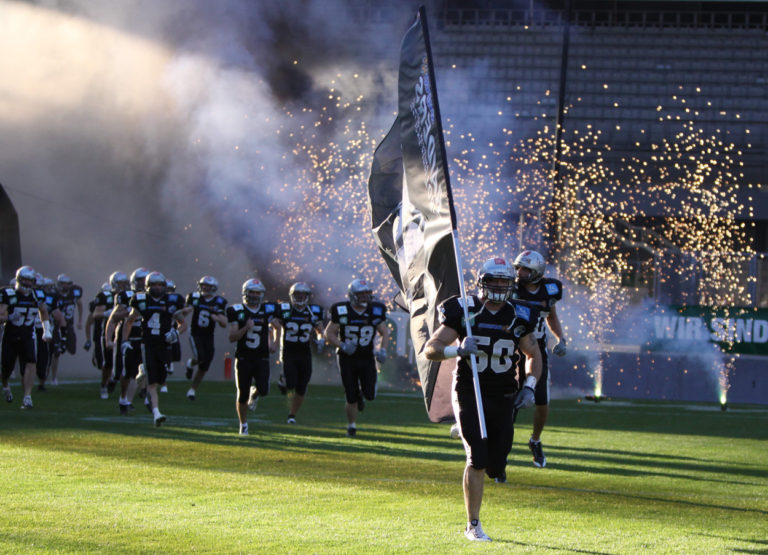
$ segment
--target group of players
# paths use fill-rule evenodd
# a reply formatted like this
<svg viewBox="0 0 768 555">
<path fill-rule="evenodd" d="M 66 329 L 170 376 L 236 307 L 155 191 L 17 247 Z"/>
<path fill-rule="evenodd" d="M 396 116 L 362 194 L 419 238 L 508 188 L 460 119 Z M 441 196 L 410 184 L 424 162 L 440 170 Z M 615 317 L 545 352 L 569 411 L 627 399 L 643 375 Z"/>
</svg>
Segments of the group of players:
<svg viewBox="0 0 768 555">
<path fill-rule="evenodd" d="M 235 365 L 239 435 L 248 435 L 248 412 L 269 389 L 270 355 L 280 349 L 281 370 L 280 391 L 293 394 L 287 422 L 294 424 L 312 374 L 311 344 L 321 349 L 326 342 L 335 348 L 345 397 L 348 437 L 357 435 L 357 415 L 376 395 L 377 363 L 384 363 L 389 337 L 386 306 L 374 300 L 372 288 L 364 279 L 354 279 L 348 286 L 347 300 L 332 305 L 326 321 L 324 308 L 310 303 L 311 287 L 302 281 L 291 285 L 288 303 L 265 302 L 266 287 L 256 278 L 243 282 L 241 302 L 230 305 L 217 293 L 218 281 L 212 276 L 201 277 L 196 291 L 183 298 L 161 273 L 138 268 L 129 276 L 115 271 L 89 306 L 86 348 L 94 347 L 93 363 L 102 370 L 101 395 L 105 399 L 116 385 L 120 385 L 119 413 L 127 415 L 138 388 L 158 427 L 167 419 L 159 410 L 158 388 L 162 388 L 174 361 L 180 360 L 179 336 L 189 328 L 193 357 L 186 362 L 187 378 L 193 380 L 186 397 L 192 400 L 214 357 L 214 330 L 217 325 L 228 328 L 228 339 L 236 344 Z M 467 455 L 463 484 L 468 523 L 464 534 L 472 541 L 489 541 L 478 520 L 485 474 L 498 482 L 506 482 L 506 461 L 511 448 L 517 411 L 535 404 L 534 425 L 529 445 L 536 467 L 547 465 L 540 439 L 548 414 L 549 396 L 547 328 L 558 340 L 551 352 L 562 357 L 566 352 L 566 340 L 554 305 L 562 298 L 562 282 L 544 277 L 545 261 L 538 252 L 524 250 L 511 265 L 503 258 L 488 259 L 478 271 L 478 296 L 448 298 L 439 308 L 439 326 L 428 340 L 423 353 L 431 361 L 459 357 L 452 397 L 457 424 L 451 433 L 462 439 Z M 6 324 L 2 342 L 2 378 L 6 401 L 13 400 L 8 382 L 17 358 L 23 371 L 24 409 L 32 408 L 31 391 L 36 374 L 44 387 L 48 362 L 42 351 L 53 353 L 52 361 L 68 349 L 74 350 L 74 312 L 82 322 L 81 289 L 63 274 L 54 285 L 26 265 L 17 271 L 14 286 L 3 289 L 0 298 L 0 323 Z M 471 361 L 474 356 L 482 402 L 476 402 Z M 486 438 L 479 424 L 478 409 L 483 408 Z"/>
<path fill-rule="evenodd" d="M 310 303 L 312 292 L 308 283 L 294 282 L 289 291 L 290 302 L 266 302 L 264 283 L 254 278 L 243 283 L 241 302 L 231 305 L 217 293 L 218 281 L 212 276 L 202 276 L 195 291 L 184 297 L 175 292 L 175 284 L 160 273 L 139 267 L 129 276 L 122 272 L 113 272 L 94 299 L 89 303 L 84 348 L 92 351 L 92 362 L 101 372 L 100 398 L 107 399 L 119 384 L 119 412 L 124 415 L 133 409 L 133 399 L 138 391 L 158 427 L 167 419 L 160 411 L 158 391 L 162 391 L 174 363 L 181 360 L 180 335 L 188 330 L 192 357 L 185 362 L 187 378 L 192 380 L 186 397 L 194 402 L 199 387 L 214 358 L 214 327 L 228 327 L 228 339 L 235 344 L 235 370 L 239 435 L 248 435 L 248 409 L 255 410 L 259 397 L 269 393 L 270 356 L 279 349 L 282 368 L 279 383 L 280 392 L 290 396 L 287 423 L 295 423 L 312 375 L 311 344 L 322 350 L 326 341 L 337 349 L 340 373 L 345 390 L 348 437 L 356 434 L 356 416 L 367 400 L 375 398 L 377 375 L 376 362 L 384 362 L 389 335 L 386 306 L 373 300 L 373 292 L 366 280 L 356 279 L 348 285 L 348 300 L 332 305 L 327 326 L 324 307 Z M 54 285 L 28 266 L 19 268 L 12 284 L 3 288 L 0 300 L 0 324 L 3 324 L 2 359 L 3 390 L 7 402 L 13 401 L 9 380 L 18 359 L 24 392 L 23 409 L 31 409 L 35 374 L 41 391 L 50 377 L 55 384 L 58 356 L 65 351 L 75 353 L 75 311 L 78 316 L 77 328 L 82 328 L 82 289 L 62 273 Z M 380 336 L 378 349 L 374 348 L 376 334 Z"/>
</svg>

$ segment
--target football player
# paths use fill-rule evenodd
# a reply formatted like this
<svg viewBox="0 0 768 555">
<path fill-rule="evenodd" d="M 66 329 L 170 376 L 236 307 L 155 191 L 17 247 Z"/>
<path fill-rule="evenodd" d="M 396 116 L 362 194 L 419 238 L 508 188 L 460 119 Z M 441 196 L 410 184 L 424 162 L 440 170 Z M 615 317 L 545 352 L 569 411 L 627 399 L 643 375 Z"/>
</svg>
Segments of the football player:
<svg viewBox="0 0 768 555">
<path fill-rule="evenodd" d="M 281 303 L 276 320 L 280 346 L 280 358 L 282 369 L 279 385 L 281 393 L 289 395 L 289 411 L 287 423 L 296 424 L 296 415 L 303 402 L 312 373 L 312 359 L 310 345 L 314 342 L 320 351 L 324 347 L 323 330 L 323 307 L 310 303 L 312 293 L 310 286 L 303 282 L 296 282 L 289 289 L 289 303 Z"/>
<path fill-rule="evenodd" d="M 564 356 L 567 350 L 565 336 L 556 309 L 555 304 L 562 299 L 563 285 L 558 279 L 544 277 L 545 261 L 541 254 L 535 251 L 526 250 L 520 253 L 513 262 L 516 272 L 516 287 L 513 297 L 540 306 L 539 319 L 534 333 L 542 358 L 542 374 L 535 388 L 535 408 L 533 420 L 533 429 L 528 444 L 533 456 L 533 464 L 540 468 L 546 467 L 546 458 L 542 450 L 541 437 L 549 412 L 550 393 L 549 366 L 546 328 L 550 330 L 557 340 L 552 352 L 558 356 Z"/>
<path fill-rule="evenodd" d="M 114 389 L 117 382 L 113 374 L 114 363 L 112 347 L 107 347 L 106 334 L 106 325 L 113 310 L 118 296 L 129 288 L 129 280 L 127 275 L 120 271 L 115 271 L 109 277 L 108 281 L 92 302 L 93 309 L 86 322 L 86 334 L 89 338 L 84 346 L 87 351 L 92 342 L 94 349 L 93 361 L 96 367 L 101 370 L 101 382 L 100 397 L 106 400 Z M 89 324 L 93 324 L 92 341 L 89 331 Z"/>
<path fill-rule="evenodd" d="M 61 355 L 67 352 L 74 355 L 76 351 L 76 337 L 74 319 L 77 310 L 77 329 L 82 329 L 83 323 L 82 289 L 79 285 L 75 285 L 69 276 L 62 273 L 57 276 L 56 289 L 59 295 L 59 308 L 63 312 L 66 323 L 66 327 L 59 327 L 57 337 L 55 337 L 56 345 L 53 350 L 51 364 L 51 384 L 57 385 L 57 374 Z"/>
<path fill-rule="evenodd" d="M 136 293 L 144 291 L 145 287 L 145 279 L 149 272 L 142 266 L 133 271 L 130 277 L 130 289 L 119 291 L 115 297 L 115 305 L 108 318 L 105 330 L 105 348 L 113 350 L 113 367 L 114 377 L 120 381 L 121 393 L 119 400 L 119 410 L 121 415 L 125 415 L 133 408 L 132 401 L 137 388 L 136 380 L 142 361 L 141 345 L 142 331 L 141 321 L 137 318 L 131 326 L 128 340 L 133 347 L 124 351 L 122 338 L 125 325 L 125 319 L 129 313 L 131 300 Z"/>
<path fill-rule="evenodd" d="M 52 339 L 52 331 L 47 308 L 42 290 L 36 289 L 36 271 L 29 266 L 22 266 L 16 271 L 14 288 L 7 287 L 0 290 L 0 324 L 4 324 L 4 332 L 2 336 L 0 365 L 4 395 L 7 402 L 13 402 L 13 396 L 8 382 L 18 358 L 22 369 L 22 380 L 24 395 L 21 409 L 31 409 L 33 405 L 31 395 L 36 373 L 35 323 L 39 316 L 43 330 L 42 339 L 47 342 Z"/>
<path fill-rule="evenodd" d="M 247 413 L 251 404 L 254 408 L 259 396 L 266 396 L 269 391 L 269 379 L 270 375 L 269 356 L 277 350 L 276 331 L 274 320 L 277 313 L 277 304 L 264 301 L 266 290 L 262 282 L 257 279 L 249 279 L 242 284 L 242 303 L 231 305 L 226 309 L 229 331 L 228 337 L 230 342 L 236 343 L 235 364 L 237 395 L 236 408 L 240 425 L 239 434 L 243 436 L 248 435 Z M 256 386 L 251 390 L 252 383 Z"/>
<path fill-rule="evenodd" d="M 52 355 L 53 342 L 44 340 L 43 336 L 44 332 L 42 322 L 38 316 L 35 323 L 36 347 L 37 351 L 36 356 L 36 371 L 39 382 L 37 390 L 42 392 L 46 391 L 45 383 L 47 379 L 50 368 Z M 59 328 L 67 326 L 63 314 L 59 308 L 59 298 L 54 286 L 46 289 L 46 280 L 52 284 L 52 280 L 36 273 L 36 289 L 38 297 L 42 297 L 49 314 L 49 319 L 53 321 Z"/>
<path fill-rule="evenodd" d="M 465 302 L 459 297 L 449 298 L 439 306 L 439 326 L 425 345 L 425 355 L 430 360 L 441 361 L 449 358 L 460 357 L 453 381 L 452 399 L 455 416 L 467 456 L 463 479 L 465 506 L 468 522 L 464 535 L 471 541 L 490 541 L 478 520 L 483 495 L 484 473 L 498 482 L 506 482 L 506 461 L 513 442 L 515 411 L 533 405 L 533 389 L 541 374 L 541 357 L 533 335 L 539 312 L 535 307 L 511 300 L 515 281 L 514 269 L 502 258 L 491 258 L 482 265 L 478 274 L 479 296 L 469 296 Z M 470 356 L 475 357 L 488 440 L 482 440 Z M 517 361 L 520 351 L 526 356 L 526 375 L 524 388 L 518 390 Z M 471 332 L 468 336 L 465 321 L 470 323 Z"/>
<path fill-rule="evenodd" d="M 222 327 L 227 327 L 227 318 L 226 313 L 227 301 L 221 296 L 216 294 L 218 287 L 218 281 L 214 276 L 206 275 L 199 279 L 197 286 L 197 291 L 187 294 L 185 314 L 192 313 L 189 339 L 193 357 L 186 361 L 186 378 L 192 380 L 191 386 L 187 392 L 187 398 L 191 401 L 195 400 L 197 390 L 213 360 L 215 351 L 214 332 L 217 324 Z M 197 373 L 193 372 L 197 365 Z"/>
<path fill-rule="evenodd" d="M 326 342 L 337 349 L 337 360 L 345 393 L 345 410 L 347 421 L 347 437 L 354 437 L 357 432 L 356 420 L 359 412 L 363 410 L 366 400 L 371 401 L 375 398 L 377 382 L 377 373 L 376 362 L 383 363 L 386 358 L 386 350 L 389 340 L 390 331 L 386 321 L 387 311 L 384 305 L 373 300 L 372 286 L 365 279 L 354 279 L 348 286 L 348 300 L 334 304 L 330 310 L 330 320 L 325 330 Z M 380 340 L 379 346 L 375 350 L 375 337 L 378 333 Z"/>
<path fill-rule="evenodd" d="M 131 299 L 130 304 L 131 310 L 125 320 L 122 336 L 123 342 L 121 346 L 123 353 L 134 348 L 129 339 L 133 323 L 141 319 L 142 331 L 142 345 L 144 353 L 144 368 L 147 378 L 147 390 L 148 406 L 152 413 L 155 426 L 160 426 L 167 418 L 159 410 L 158 386 L 165 382 L 168 365 L 171 357 L 171 345 L 179 341 L 179 331 L 184 331 L 183 309 L 184 305 L 182 297 L 174 293 L 166 293 L 166 277 L 159 272 L 150 272 L 145 278 L 145 292 L 137 292 Z M 174 322 L 179 322 L 179 329 L 174 326 Z"/>
</svg>

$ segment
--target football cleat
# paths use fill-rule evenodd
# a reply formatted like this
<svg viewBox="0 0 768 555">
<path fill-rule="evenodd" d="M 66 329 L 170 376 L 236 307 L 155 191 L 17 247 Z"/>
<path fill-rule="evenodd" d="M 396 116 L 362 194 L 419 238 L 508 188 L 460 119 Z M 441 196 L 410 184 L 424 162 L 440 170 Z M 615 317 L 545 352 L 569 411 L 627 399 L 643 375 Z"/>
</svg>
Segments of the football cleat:
<svg viewBox="0 0 768 555">
<path fill-rule="evenodd" d="M 503 472 L 493 480 L 497 483 L 502 484 L 507 482 L 507 479 L 506 472 Z"/>
<path fill-rule="evenodd" d="M 128 414 L 128 405 L 120 403 L 119 405 L 119 409 L 120 415 L 124 416 Z"/>
<path fill-rule="evenodd" d="M 347 429 L 346 434 L 347 437 L 355 437 L 356 435 L 356 428 L 354 425 L 350 425 Z"/>
<path fill-rule="evenodd" d="M 5 400 L 10 404 L 13 400 L 13 396 L 10 387 L 2 389 L 4 390 Z"/>
<path fill-rule="evenodd" d="M 160 427 L 166 420 L 166 416 L 162 414 L 157 414 L 159 415 L 154 416 L 154 426 L 156 427 Z"/>
<path fill-rule="evenodd" d="M 22 406 L 21 404 L 21 409 L 24 410 L 32 409 L 33 407 L 31 396 L 25 396 L 23 399 Z"/>
<path fill-rule="evenodd" d="M 102 387 L 100 391 L 100 398 L 103 400 L 105 400 L 109 398 L 109 395 L 106 387 Z"/>
<path fill-rule="evenodd" d="M 194 401 L 195 399 L 195 390 L 190 388 L 186 394 L 187 398 L 191 401 Z"/>
<path fill-rule="evenodd" d="M 453 439 L 458 439 L 461 437 L 460 432 L 460 428 L 458 423 L 455 423 L 451 426 L 450 431 L 450 437 Z"/>
<path fill-rule="evenodd" d="M 483 530 L 481 525 L 479 521 L 475 520 L 468 524 L 466 529 L 464 533 L 466 538 L 471 541 L 475 541 L 488 542 L 492 540 Z"/>
<path fill-rule="evenodd" d="M 162 385 L 159 389 L 159 392 L 163 393 L 167 393 L 168 391 L 168 389 L 166 385 Z"/>
<path fill-rule="evenodd" d="M 259 397 L 257 388 L 255 386 L 251 386 L 250 390 L 250 394 L 248 402 L 248 410 L 255 411 L 258 405 L 258 401 Z"/>
<path fill-rule="evenodd" d="M 287 419 L 287 424 L 295 424 L 296 422 L 295 416 L 293 414 L 289 414 L 288 418 Z"/>
<path fill-rule="evenodd" d="M 186 370 L 186 377 L 188 380 L 192 379 L 193 375 L 193 363 L 192 359 L 188 359 L 185 364 Z"/>
<path fill-rule="evenodd" d="M 533 465 L 539 468 L 544 468 L 546 465 L 546 458 L 543 453 L 541 441 L 535 441 L 532 439 L 530 439 L 528 445 L 533 455 Z"/>
<path fill-rule="evenodd" d="M 247 423 L 240 425 L 239 434 L 241 436 L 249 436 L 248 425 Z"/>
</svg>

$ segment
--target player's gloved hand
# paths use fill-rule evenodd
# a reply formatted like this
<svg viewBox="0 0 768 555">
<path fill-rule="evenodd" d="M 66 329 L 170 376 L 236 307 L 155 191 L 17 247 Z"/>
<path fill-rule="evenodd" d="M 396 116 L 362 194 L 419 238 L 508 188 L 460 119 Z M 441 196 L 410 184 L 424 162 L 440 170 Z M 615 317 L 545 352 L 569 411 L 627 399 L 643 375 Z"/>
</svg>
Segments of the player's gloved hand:
<svg viewBox="0 0 768 555">
<path fill-rule="evenodd" d="M 472 336 L 468 336 L 463 339 L 460 346 L 457 351 L 458 355 L 463 358 L 468 357 L 471 355 L 476 355 L 481 352 L 478 346 L 478 342 L 476 337 Z"/>
<path fill-rule="evenodd" d="M 377 362 L 382 363 L 386 360 L 387 356 L 386 350 L 384 349 L 379 349 L 375 351 L 374 355 Z"/>
<path fill-rule="evenodd" d="M 124 357 L 126 355 L 127 351 L 133 349 L 132 345 L 130 341 L 123 341 L 121 344 L 121 353 Z"/>
<path fill-rule="evenodd" d="M 567 352 L 566 345 L 566 341 L 565 339 L 561 339 L 554 347 L 552 351 L 554 354 L 560 357 L 565 356 L 566 352 Z"/>
<path fill-rule="evenodd" d="M 175 329 L 171 329 L 164 335 L 165 339 L 165 341 L 169 344 L 173 344 L 178 342 L 179 340 L 179 335 L 177 330 Z"/>
<path fill-rule="evenodd" d="M 357 345 L 353 342 L 349 342 L 341 344 L 340 349 L 343 352 L 347 355 L 351 355 L 356 351 L 357 347 Z"/>
<path fill-rule="evenodd" d="M 527 408 L 533 405 L 535 400 L 534 395 L 534 389 L 526 385 L 517 394 L 514 401 L 514 408 L 518 409 L 523 408 Z"/>
<path fill-rule="evenodd" d="M 88 352 L 92 345 L 92 343 L 90 339 L 88 340 L 86 340 L 83 346 L 84 350 Z"/>
<path fill-rule="evenodd" d="M 325 345 L 325 340 L 322 338 L 320 338 L 315 340 L 315 344 L 318 352 L 322 351 Z"/>
</svg>

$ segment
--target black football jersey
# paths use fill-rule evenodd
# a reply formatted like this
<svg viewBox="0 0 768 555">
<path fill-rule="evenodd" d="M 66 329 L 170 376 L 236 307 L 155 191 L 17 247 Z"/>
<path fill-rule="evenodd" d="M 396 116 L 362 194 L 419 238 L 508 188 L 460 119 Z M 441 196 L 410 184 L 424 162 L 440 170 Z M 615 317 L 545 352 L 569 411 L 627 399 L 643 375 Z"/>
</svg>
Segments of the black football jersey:
<svg viewBox="0 0 768 555">
<path fill-rule="evenodd" d="M 195 336 L 212 336 L 215 328 L 216 322 L 209 317 L 213 314 L 226 314 L 227 301 L 223 297 L 216 295 L 207 299 L 199 292 L 193 292 L 188 295 L 186 299 L 186 305 L 193 308 L 190 333 Z"/>
<path fill-rule="evenodd" d="M 183 297 L 175 293 L 165 294 L 156 299 L 146 292 L 137 292 L 131 299 L 130 306 L 141 314 L 143 343 L 165 344 L 165 334 L 172 329 L 174 321 L 173 315 L 184 307 Z"/>
<path fill-rule="evenodd" d="M 372 356 L 376 328 L 380 323 L 385 321 L 387 316 L 387 308 L 381 303 L 372 300 L 361 314 L 357 312 L 349 301 L 333 304 L 330 311 L 331 321 L 340 325 L 339 337 L 342 344 L 353 341 L 357 346 L 357 350 L 351 355 L 357 357 Z"/>
<path fill-rule="evenodd" d="M 58 292 L 54 291 L 47 293 L 42 290 L 36 290 L 36 296 L 42 299 L 42 302 L 46 305 L 49 315 L 56 309 L 59 308 L 59 299 Z M 37 317 L 35 327 L 38 329 L 42 329 L 42 322 L 39 316 Z"/>
<path fill-rule="evenodd" d="M 114 308 L 115 302 L 115 294 L 112 292 L 100 291 L 96 296 L 93 302 L 93 308 L 91 311 L 97 307 L 104 306 L 104 319 L 108 318 Z"/>
<path fill-rule="evenodd" d="M 226 310 L 227 318 L 229 323 L 237 322 L 239 330 L 246 326 L 246 322 L 249 318 L 254 321 L 254 325 L 237 343 L 235 354 L 237 358 L 246 359 L 261 359 L 270 357 L 268 344 L 270 323 L 277 314 L 278 308 L 276 303 L 261 303 L 257 310 L 253 310 L 241 303 L 230 305 Z"/>
<path fill-rule="evenodd" d="M 136 295 L 136 292 L 132 290 L 127 290 L 119 293 L 115 298 L 115 306 L 121 305 L 130 310 L 132 298 Z M 129 337 L 131 339 L 137 339 L 142 337 L 142 319 L 138 318 L 134 323 L 130 332 Z M 123 322 L 120 322 L 119 329 L 122 329 Z"/>
<path fill-rule="evenodd" d="M 23 293 L 15 288 L 3 288 L 0 292 L 0 304 L 7 305 L 7 320 L 5 326 L 5 333 L 17 335 L 21 335 L 32 333 L 37 319 L 38 321 L 39 307 L 44 301 L 44 292 L 40 289 L 32 289 L 27 293 Z"/>
<path fill-rule="evenodd" d="M 323 322 L 324 311 L 321 306 L 311 304 L 300 310 L 296 309 L 291 303 L 280 303 L 277 319 L 283 327 L 283 331 L 281 339 L 281 358 L 285 356 L 311 356 L 310 341 L 315 335 L 313 330 Z"/>
<path fill-rule="evenodd" d="M 72 285 L 66 295 L 59 292 L 60 309 L 69 324 L 73 321 L 75 314 L 75 308 L 77 301 L 81 299 L 82 295 L 82 288 L 78 285 Z"/>
<path fill-rule="evenodd" d="M 539 286 L 537 290 L 533 292 L 529 291 L 524 285 L 520 284 L 516 286 L 513 298 L 536 304 L 540 306 L 539 318 L 534 335 L 539 340 L 546 340 L 546 319 L 549 314 L 551 307 L 561 300 L 563 292 L 562 284 L 559 280 L 552 278 L 542 278 L 539 282 Z"/>
<path fill-rule="evenodd" d="M 524 355 L 516 353 L 518 343 L 522 337 L 534 331 L 539 315 L 535 306 L 508 300 L 496 313 L 484 308 L 483 303 L 477 296 L 469 296 L 466 301 L 472 335 L 477 338 L 479 349 L 483 352 L 476 357 L 480 386 L 484 393 L 503 395 L 517 390 L 517 358 Z M 457 296 L 448 299 L 440 305 L 438 317 L 439 323 L 457 331 L 461 340 L 467 335 L 461 298 Z M 457 372 L 459 379 L 471 379 L 472 373 L 469 359 L 461 358 L 458 364 Z"/>
</svg>

